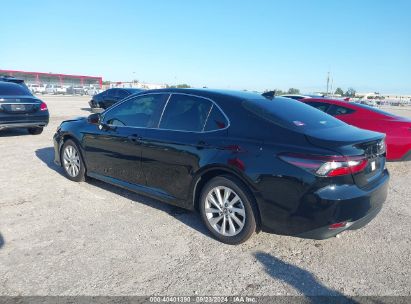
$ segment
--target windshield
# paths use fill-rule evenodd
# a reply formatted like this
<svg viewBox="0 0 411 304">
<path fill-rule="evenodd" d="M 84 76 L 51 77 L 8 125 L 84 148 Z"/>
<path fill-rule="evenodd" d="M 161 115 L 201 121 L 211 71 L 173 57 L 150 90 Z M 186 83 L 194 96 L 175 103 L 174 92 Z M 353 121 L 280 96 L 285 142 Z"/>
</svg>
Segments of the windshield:
<svg viewBox="0 0 411 304">
<path fill-rule="evenodd" d="M 341 121 L 323 112 L 301 102 L 290 99 L 277 97 L 272 100 L 265 99 L 251 100 L 247 100 L 243 102 L 243 107 L 258 116 L 269 121 L 287 128 L 299 131 L 319 129 L 326 129 L 340 126 L 346 124 Z"/>
</svg>

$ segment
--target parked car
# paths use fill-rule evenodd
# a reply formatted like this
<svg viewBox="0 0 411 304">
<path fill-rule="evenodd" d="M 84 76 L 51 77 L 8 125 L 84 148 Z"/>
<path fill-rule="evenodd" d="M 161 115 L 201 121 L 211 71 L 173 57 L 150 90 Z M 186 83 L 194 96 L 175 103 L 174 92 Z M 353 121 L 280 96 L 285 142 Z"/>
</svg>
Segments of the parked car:
<svg viewBox="0 0 411 304">
<path fill-rule="evenodd" d="M 48 94 L 59 95 L 59 94 L 63 95 L 67 94 L 67 89 L 64 87 L 60 85 L 54 84 L 48 84 L 46 87 L 46 93 Z"/>
<path fill-rule="evenodd" d="M 67 88 L 67 94 L 74 95 L 79 95 L 83 96 L 85 93 L 85 91 L 83 87 L 77 86 L 71 86 Z"/>
<path fill-rule="evenodd" d="M 36 135 L 42 133 L 43 129 L 49 123 L 49 114 L 47 105 L 36 97 L 26 88 L 16 83 L 0 81 L 0 129 L 19 128 L 27 128 L 30 134 Z"/>
<path fill-rule="evenodd" d="M 111 106 L 125 98 L 133 94 L 139 93 L 145 90 L 141 89 L 131 88 L 111 88 L 99 94 L 93 96 L 93 97 L 89 103 L 89 104 L 93 111 L 97 109 L 106 109 Z"/>
<path fill-rule="evenodd" d="M 386 134 L 387 154 L 387 160 L 394 161 L 407 160 L 411 160 L 411 120 L 406 118 L 400 117 L 373 107 L 364 104 L 354 103 L 350 103 L 342 101 L 329 99 L 317 99 L 309 98 L 301 101 L 331 115 L 351 125 L 365 129 L 380 132 Z"/>
<path fill-rule="evenodd" d="M 90 87 L 86 87 L 84 88 L 85 94 L 86 95 L 93 96 L 98 94 L 101 93 L 101 89 L 97 87 L 91 86 Z"/>
<path fill-rule="evenodd" d="M 37 93 L 41 94 L 45 94 L 46 92 L 46 85 L 40 84 L 30 84 L 29 83 L 28 88 L 33 94 L 37 94 Z"/>
<path fill-rule="evenodd" d="M 281 95 L 281 97 L 288 98 L 296 100 L 300 100 L 308 98 L 320 98 L 324 96 L 314 95 L 309 95 L 293 94 L 284 94 L 286 95 Z"/>
<path fill-rule="evenodd" d="M 255 231 L 261 230 L 273 233 L 319 239 L 335 236 L 345 230 L 360 228 L 376 216 L 386 198 L 389 174 L 385 167 L 385 147 L 383 134 L 356 128 L 298 101 L 277 97 L 273 101 L 254 93 L 188 89 L 159 89 L 133 95 L 103 112 L 91 115 L 87 118 L 74 119 L 62 122 L 54 136 L 55 162 L 62 166 L 68 179 L 79 182 L 89 176 L 191 210 L 199 210 L 206 227 L 218 240 L 230 244 L 245 242 Z"/>
</svg>

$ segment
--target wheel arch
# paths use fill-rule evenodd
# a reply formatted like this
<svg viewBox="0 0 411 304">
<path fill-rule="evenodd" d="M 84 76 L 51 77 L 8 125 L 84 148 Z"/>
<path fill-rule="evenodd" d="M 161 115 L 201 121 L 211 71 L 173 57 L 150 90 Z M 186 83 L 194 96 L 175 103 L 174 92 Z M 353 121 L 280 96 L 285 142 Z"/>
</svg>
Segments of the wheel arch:
<svg viewBox="0 0 411 304">
<path fill-rule="evenodd" d="M 79 152 L 83 161 L 84 167 L 87 173 L 87 166 L 84 155 L 84 151 L 81 143 L 74 135 L 70 133 L 65 133 L 67 134 L 63 134 L 61 138 L 62 138 L 61 143 L 59 149 L 59 157 L 61 165 L 62 163 L 62 158 L 61 156 L 62 152 L 62 148 L 64 145 L 66 141 L 71 140 L 79 147 Z"/>
<path fill-rule="evenodd" d="M 256 216 L 257 232 L 261 231 L 261 217 L 259 208 L 257 200 L 251 182 L 246 179 L 242 174 L 237 172 L 233 169 L 229 167 L 221 166 L 213 166 L 204 169 L 196 175 L 196 176 L 193 180 L 193 184 L 191 188 L 191 193 L 192 195 L 190 204 L 193 210 L 199 211 L 199 203 L 201 192 L 207 182 L 216 177 L 221 176 L 229 176 L 233 177 L 241 182 L 245 188 L 249 193 L 254 202 L 257 212 Z"/>
</svg>

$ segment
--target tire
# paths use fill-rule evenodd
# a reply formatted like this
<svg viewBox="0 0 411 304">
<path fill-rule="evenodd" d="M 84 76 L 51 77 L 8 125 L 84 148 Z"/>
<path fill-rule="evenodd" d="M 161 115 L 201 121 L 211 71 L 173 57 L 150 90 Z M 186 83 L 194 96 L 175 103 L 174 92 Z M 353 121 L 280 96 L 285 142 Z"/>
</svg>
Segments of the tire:
<svg viewBox="0 0 411 304">
<path fill-rule="evenodd" d="M 67 140 L 64 144 L 61 150 L 61 155 L 60 155 L 62 166 L 64 170 L 66 177 L 72 181 L 79 182 L 83 182 L 85 179 L 85 167 L 83 159 L 80 150 L 78 146 L 75 142 L 71 140 Z"/>
<path fill-rule="evenodd" d="M 43 131 L 43 127 L 34 127 L 32 128 L 28 128 L 28 130 L 29 134 L 34 135 L 38 135 L 42 133 Z"/>
<path fill-rule="evenodd" d="M 207 183 L 202 190 L 200 198 L 199 206 L 202 219 L 205 225 L 214 237 L 221 242 L 232 245 L 240 244 L 248 240 L 256 230 L 257 226 L 256 221 L 257 209 L 253 198 L 244 184 L 236 178 L 231 176 L 222 176 L 214 178 Z M 226 193 L 229 194 L 227 198 L 227 203 L 222 205 L 217 203 L 223 202 Z M 216 194 L 220 190 L 220 199 Z M 225 222 L 225 231 L 223 229 Z"/>
</svg>

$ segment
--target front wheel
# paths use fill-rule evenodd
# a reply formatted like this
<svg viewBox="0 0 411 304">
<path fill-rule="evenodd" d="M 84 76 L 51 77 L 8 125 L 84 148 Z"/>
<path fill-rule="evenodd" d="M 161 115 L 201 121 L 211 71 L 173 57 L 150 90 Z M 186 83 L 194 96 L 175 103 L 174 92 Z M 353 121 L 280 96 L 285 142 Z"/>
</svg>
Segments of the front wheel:
<svg viewBox="0 0 411 304">
<path fill-rule="evenodd" d="M 42 133 L 43 132 L 43 128 L 41 127 L 36 127 L 32 128 L 28 128 L 28 130 L 29 134 L 34 135 L 38 135 Z"/>
<path fill-rule="evenodd" d="M 235 178 L 230 176 L 223 176 L 214 178 L 206 184 L 202 191 L 200 199 L 200 210 L 203 221 L 210 232 L 220 241 L 224 243 L 233 245 L 240 244 L 249 239 L 256 230 L 256 220 L 257 210 L 253 199 L 246 187 L 242 182 Z"/>
<path fill-rule="evenodd" d="M 61 151 L 61 157 L 63 168 L 65 172 L 66 177 L 71 180 L 77 182 L 81 182 L 85 180 L 85 168 L 80 151 L 77 145 L 71 140 L 67 140 L 64 144 Z"/>
</svg>

